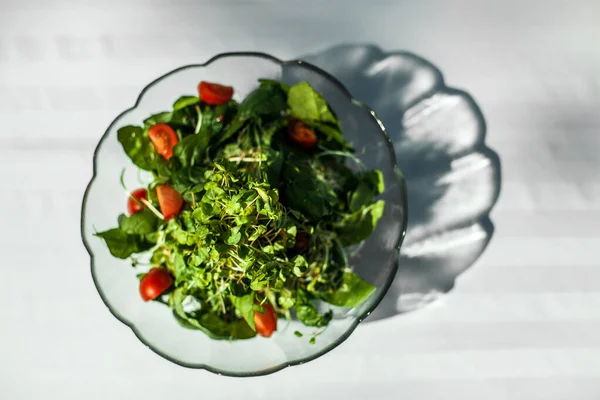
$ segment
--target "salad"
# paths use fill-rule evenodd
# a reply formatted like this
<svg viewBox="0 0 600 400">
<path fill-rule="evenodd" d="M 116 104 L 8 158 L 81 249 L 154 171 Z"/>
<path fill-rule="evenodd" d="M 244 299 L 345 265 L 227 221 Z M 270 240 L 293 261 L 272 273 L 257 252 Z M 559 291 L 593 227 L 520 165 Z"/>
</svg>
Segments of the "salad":
<svg viewBox="0 0 600 400">
<path fill-rule="evenodd" d="M 333 315 L 331 307 L 315 307 L 317 303 L 350 308 L 359 306 L 376 288 L 353 272 L 346 256 L 347 249 L 359 244 L 369 237 L 383 213 L 385 201 L 376 199 L 385 189 L 380 170 L 367 170 L 343 137 L 339 120 L 323 97 L 305 82 L 290 86 L 275 80 L 259 80 L 259 86 L 239 103 L 233 99 L 234 87 L 203 81 L 198 84 L 198 96 L 182 96 L 174 102 L 172 110 L 149 116 L 140 126 L 122 126 L 116 135 L 124 150 L 136 166 L 151 173 L 152 181 L 147 187 L 130 190 L 121 182 L 128 194 L 127 213 L 119 215 L 116 228 L 94 234 L 105 241 L 112 256 L 130 260 L 138 275 L 142 300 L 162 302 L 171 309 L 176 320 L 185 328 L 201 330 L 213 339 L 245 339 L 257 336 L 270 337 L 276 329 L 278 318 L 296 319 L 306 326 L 320 328 L 327 326 Z"/>
</svg>

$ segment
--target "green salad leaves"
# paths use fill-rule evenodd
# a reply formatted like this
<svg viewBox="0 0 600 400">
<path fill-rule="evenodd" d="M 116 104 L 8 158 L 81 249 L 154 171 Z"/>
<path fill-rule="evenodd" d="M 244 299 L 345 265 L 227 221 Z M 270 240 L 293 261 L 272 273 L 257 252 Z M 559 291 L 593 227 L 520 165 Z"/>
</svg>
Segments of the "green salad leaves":
<svg viewBox="0 0 600 400">
<path fill-rule="evenodd" d="M 246 339 L 256 335 L 271 336 L 278 317 L 295 318 L 308 327 L 326 327 L 334 315 L 316 302 L 350 308 L 361 305 L 376 289 L 353 272 L 346 257 L 345 248 L 361 243 L 371 235 L 384 211 L 384 201 L 376 198 L 386 188 L 379 170 L 364 170 L 355 174 L 345 163 L 354 156 L 352 147 L 344 140 L 339 120 L 323 97 L 305 82 L 290 86 L 271 80 L 260 80 L 259 87 L 238 104 L 220 85 L 210 84 L 198 96 L 182 96 L 174 102 L 172 110 L 150 116 L 139 126 L 124 126 L 118 130 L 118 139 L 129 158 L 139 168 L 152 173 L 154 180 L 146 189 L 146 198 L 130 196 L 129 201 L 138 205 L 134 214 L 118 216 L 117 227 L 95 234 L 105 241 L 112 256 L 124 259 L 131 258 L 141 277 L 140 290 L 144 298 L 161 301 L 171 308 L 175 319 L 186 328 L 200 330 L 215 339 Z M 150 265 L 145 265 L 135 258 L 141 253 L 150 253 Z M 143 274 L 149 267 L 161 269 L 161 274 Z"/>
</svg>

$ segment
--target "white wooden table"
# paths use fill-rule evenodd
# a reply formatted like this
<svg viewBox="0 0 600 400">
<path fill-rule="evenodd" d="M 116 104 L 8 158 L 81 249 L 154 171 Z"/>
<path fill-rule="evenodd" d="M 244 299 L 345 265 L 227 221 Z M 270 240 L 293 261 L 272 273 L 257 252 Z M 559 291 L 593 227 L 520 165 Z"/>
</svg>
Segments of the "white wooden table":
<svg viewBox="0 0 600 400">
<path fill-rule="evenodd" d="M 168 398 L 239 399 L 596 399 L 600 398 L 600 60 L 600 3 L 596 1 L 405 1 L 395 0 L 347 1 L 222 0 L 218 1 L 168 0 L 0 0 L 0 145 L 2 232 L 0 274 L 0 399 L 164 399 Z M 448 295 L 424 310 L 360 326 L 343 345 L 320 359 L 264 377 L 245 379 L 227 378 L 170 364 L 142 346 L 130 331 L 106 310 L 91 281 L 88 255 L 79 234 L 81 197 L 92 172 L 92 152 L 104 129 L 120 111 L 132 105 L 143 85 L 179 65 L 202 62 L 218 52 L 238 50 L 266 51 L 286 60 L 342 43 L 375 43 L 387 50 L 409 50 L 426 57 L 443 70 L 448 84 L 468 90 L 482 107 L 488 121 L 488 143 L 502 159 L 503 189 L 492 216 L 497 230 L 485 253 Z"/>
</svg>

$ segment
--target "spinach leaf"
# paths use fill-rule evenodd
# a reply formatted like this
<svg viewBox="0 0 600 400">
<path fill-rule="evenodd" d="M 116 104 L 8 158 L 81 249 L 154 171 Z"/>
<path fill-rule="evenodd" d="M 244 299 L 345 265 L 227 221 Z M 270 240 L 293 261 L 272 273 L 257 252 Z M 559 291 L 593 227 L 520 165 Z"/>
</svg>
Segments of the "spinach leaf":
<svg viewBox="0 0 600 400">
<path fill-rule="evenodd" d="M 132 235 L 128 234 L 119 228 L 114 228 L 103 232 L 96 233 L 95 235 L 105 240 L 105 241 L 110 252 L 113 256 L 121 259 L 125 259 L 129 257 L 133 254 L 145 251 L 151 248 L 152 244 L 144 240 L 138 235 Z"/>
<path fill-rule="evenodd" d="M 285 188 L 284 192 L 286 205 L 291 208 L 299 211 L 310 219 L 317 220 L 329 214 L 338 200 L 336 195 L 329 185 L 316 174 L 314 169 L 308 164 L 299 160 L 289 158 L 284 162 L 282 174 L 285 184 Z"/>
<path fill-rule="evenodd" d="M 352 308 L 361 304 L 375 291 L 376 287 L 363 280 L 359 276 L 352 272 L 344 272 L 342 283 L 338 289 L 332 293 L 328 293 L 322 296 L 321 299 L 331 304 L 338 306 Z"/>
<path fill-rule="evenodd" d="M 256 332 L 252 330 L 245 320 L 235 320 L 231 322 L 225 321 L 215 314 L 211 312 L 202 315 L 198 320 L 199 324 L 209 332 L 214 335 L 221 338 L 246 339 L 256 336 Z"/>
<path fill-rule="evenodd" d="M 237 310 L 240 314 L 245 320 L 251 329 L 254 331 L 256 330 L 254 319 L 254 308 L 253 310 L 254 302 L 254 293 L 250 293 L 241 297 L 237 297 L 233 296 L 231 298 L 232 302 Z"/>
<path fill-rule="evenodd" d="M 162 112 L 150 116 L 143 121 L 145 127 L 148 128 L 158 123 L 167 123 L 171 122 L 171 121 L 173 114 L 172 112 Z"/>
<path fill-rule="evenodd" d="M 358 183 L 354 189 L 348 193 L 348 205 L 351 212 L 355 212 L 371 203 L 373 196 L 383 193 L 385 188 L 381 171 L 377 170 L 374 170 L 360 173 L 357 177 Z"/>
<path fill-rule="evenodd" d="M 268 79 L 260 79 L 257 81 L 259 81 L 261 85 L 271 85 L 279 87 L 286 95 L 289 92 L 290 86 L 280 81 Z"/>
<path fill-rule="evenodd" d="M 149 209 L 145 209 L 130 216 L 123 215 L 119 222 L 120 229 L 125 233 L 129 235 L 146 235 L 155 232 L 158 227 L 158 223 L 159 221 L 155 214 Z"/>
<path fill-rule="evenodd" d="M 260 86 L 252 92 L 240 103 L 239 112 L 247 117 L 268 116 L 280 116 L 282 112 L 287 110 L 286 95 L 281 86 L 272 84 L 267 82 L 261 82 Z"/>
<path fill-rule="evenodd" d="M 363 182 L 367 183 L 370 187 L 374 194 L 377 195 L 383 193 L 385 189 L 384 181 L 383 176 L 380 170 L 375 169 L 367 172 L 363 172 L 359 174 L 359 179 Z"/>
<path fill-rule="evenodd" d="M 365 181 L 360 181 L 357 186 L 353 191 L 349 193 L 349 198 L 348 205 L 351 212 L 354 212 L 359 210 L 371 203 L 373 195 L 373 192 L 370 186 Z"/>
<path fill-rule="evenodd" d="M 288 95 L 288 104 L 291 110 L 292 115 L 302 120 L 318 132 L 324 135 L 330 141 L 338 143 L 342 148 L 351 149 L 351 147 L 342 136 L 341 127 L 338 119 L 330 108 L 325 99 L 306 82 L 300 82 L 290 88 Z"/>
<path fill-rule="evenodd" d="M 176 111 L 184 108 L 199 103 L 200 99 L 196 96 L 182 96 L 174 102 L 173 106 L 173 110 Z"/>
<path fill-rule="evenodd" d="M 334 225 L 340 241 L 344 246 L 348 246 L 359 243 L 368 238 L 375 228 L 378 221 L 383 214 L 385 204 L 384 200 L 380 200 L 372 204 L 349 214 L 344 215 L 342 219 Z"/>
<path fill-rule="evenodd" d="M 352 148 L 343 137 L 339 123 L 328 123 L 317 121 L 307 121 L 306 123 L 313 128 L 318 132 L 326 136 L 327 140 L 332 141 L 338 144 L 343 148 L 348 150 L 352 150 Z"/>
<path fill-rule="evenodd" d="M 325 99 L 306 82 L 300 82 L 289 89 L 287 101 L 293 115 L 296 117 L 305 121 L 317 121 L 325 123 L 330 123 L 337 124 L 338 120 L 331 111 Z"/>
<path fill-rule="evenodd" d="M 117 132 L 117 137 L 126 153 L 135 165 L 144 170 L 151 171 L 156 167 L 158 156 L 146 132 L 141 127 L 133 126 L 127 126 L 120 128 Z"/>
<path fill-rule="evenodd" d="M 278 187 L 279 185 L 281 173 L 283 165 L 283 154 L 270 148 L 265 148 L 263 152 L 263 157 L 264 161 L 260 165 L 261 170 L 266 176 L 269 183 L 272 187 Z"/>
<path fill-rule="evenodd" d="M 207 134 L 202 134 L 194 134 L 187 136 L 176 144 L 173 149 L 173 154 L 179 161 L 183 167 L 189 167 L 198 163 L 204 159 L 207 147 L 210 141 L 210 136 Z"/>
<path fill-rule="evenodd" d="M 317 311 L 315 307 L 310 301 L 306 292 L 305 292 L 298 286 L 296 293 L 296 300 L 295 309 L 297 318 L 306 326 L 322 327 L 327 326 L 333 315 L 332 311 L 328 311 L 326 314 L 322 315 Z"/>
<path fill-rule="evenodd" d="M 173 314 L 180 325 L 186 328 L 191 329 L 201 330 L 211 338 L 216 340 L 245 339 L 255 336 L 256 334 L 248 325 L 245 320 L 240 320 L 226 321 L 214 313 L 209 311 L 205 311 L 203 305 L 202 307 L 186 311 L 183 303 L 191 297 L 180 288 L 174 291 L 169 300 L 169 304 L 173 309 Z M 199 300 L 195 299 L 196 303 Z"/>
<path fill-rule="evenodd" d="M 249 125 L 261 125 L 261 118 L 268 119 L 280 118 L 287 108 L 285 91 L 280 86 L 272 84 L 268 81 L 263 83 L 246 97 L 240 104 L 236 115 L 223 134 L 219 136 L 214 145 L 217 146 L 223 143 L 245 128 Z M 278 128 L 274 126 L 270 126 L 267 130 L 266 134 L 263 138 L 268 143 L 272 135 Z M 274 123 L 281 123 L 281 121 L 276 119 Z"/>
</svg>

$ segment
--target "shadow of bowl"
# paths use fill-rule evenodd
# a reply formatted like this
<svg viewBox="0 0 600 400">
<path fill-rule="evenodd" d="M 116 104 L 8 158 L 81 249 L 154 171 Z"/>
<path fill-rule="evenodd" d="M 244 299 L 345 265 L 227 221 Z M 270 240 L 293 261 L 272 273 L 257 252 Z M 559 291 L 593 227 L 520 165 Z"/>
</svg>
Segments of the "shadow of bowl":
<svg viewBox="0 0 600 400">
<path fill-rule="evenodd" d="M 398 273 L 386 296 L 365 322 L 379 320 L 422 307 L 451 290 L 457 277 L 471 266 L 484 251 L 492 236 L 494 228 L 489 215 L 500 193 L 501 179 L 500 159 L 497 154 L 485 145 L 486 124 L 482 113 L 472 97 L 465 92 L 447 87 L 440 70 L 427 61 L 411 53 L 401 52 L 386 53 L 374 45 L 349 44 L 336 46 L 318 53 L 300 57 L 334 75 L 349 90 L 353 97 L 369 105 L 377 114 L 385 126 L 394 144 L 398 164 L 407 181 L 409 210 L 407 234 L 401 250 Z"/>
</svg>

